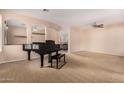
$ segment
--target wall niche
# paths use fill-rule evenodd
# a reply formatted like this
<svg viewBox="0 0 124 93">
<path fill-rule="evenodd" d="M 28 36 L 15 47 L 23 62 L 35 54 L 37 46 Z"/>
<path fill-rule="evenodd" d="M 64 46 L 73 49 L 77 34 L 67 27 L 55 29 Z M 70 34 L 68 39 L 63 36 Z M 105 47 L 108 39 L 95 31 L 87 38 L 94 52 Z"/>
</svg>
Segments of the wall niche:
<svg viewBox="0 0 124 93">
<path fill-rule="evenodd" d="M 9 20 L 5 20 L 4 23 L 5 23 L 4 30 L 4 44 L 7 45 L 19 45 L 23 44 L 27 42 L 27 38 L 26 25 L 25 23 L 19 20 L 13 19 L 7 19 Z"/>
</svg>

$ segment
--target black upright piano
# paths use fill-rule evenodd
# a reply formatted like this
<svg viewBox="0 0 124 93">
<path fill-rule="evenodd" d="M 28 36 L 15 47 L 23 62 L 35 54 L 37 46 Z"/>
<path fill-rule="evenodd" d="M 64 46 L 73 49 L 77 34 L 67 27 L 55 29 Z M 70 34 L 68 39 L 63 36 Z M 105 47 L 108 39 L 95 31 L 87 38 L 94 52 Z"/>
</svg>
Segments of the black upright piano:
<svg viewBox="0 0 124 93">
<path fill-rule="evenodd" d="M 43 67 L 44 59 L 44 55 L 46 54 L 50 55 L 48 57 L 50 63 L 51 61 L 51 54 L 54 52 L 56 52 L 56 56 L 58 53 L 58 51 L 62 50 L 61 49 L 59 44 L 55 44 L 55 41 L 51 40 L 46 40 L 46 42 L 34 42 L 31 44 L 23 44 L 23 50 L 26 51 L 27 51 L 28 55 L 28 60 L 30 60 L 30 55 L 32 50 L 33 51 L 38 54 L 40 55 L 41 61 L 41 67 Z"/>
</svg>

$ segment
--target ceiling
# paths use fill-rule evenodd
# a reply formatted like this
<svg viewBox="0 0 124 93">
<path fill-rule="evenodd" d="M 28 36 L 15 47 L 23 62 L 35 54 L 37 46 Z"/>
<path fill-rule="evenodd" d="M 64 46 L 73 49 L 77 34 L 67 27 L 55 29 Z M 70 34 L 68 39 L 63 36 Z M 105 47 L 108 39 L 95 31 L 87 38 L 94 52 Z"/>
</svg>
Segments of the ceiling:
<svg viewBox="0 0 124 93">
<path fill-rule="evenodd" d="M 4 9 L 0 10 L 1 11 L 15 13 L 24 15 L 34 17 L 41 19 L 49 20 L 49 21 L 53 22 L 62 26 L 67 26 L 80 25 L 91 24 L 95 22 L 100 23 L 109 23 L 117 21 L 124 21 L 124 10 L 122 9 L 49 9 L 49 11 L 44 12 L 43 9 L 18 9 L 20 10 L 16 9 L 9 9 L 3 10 Z"/>
</svg>

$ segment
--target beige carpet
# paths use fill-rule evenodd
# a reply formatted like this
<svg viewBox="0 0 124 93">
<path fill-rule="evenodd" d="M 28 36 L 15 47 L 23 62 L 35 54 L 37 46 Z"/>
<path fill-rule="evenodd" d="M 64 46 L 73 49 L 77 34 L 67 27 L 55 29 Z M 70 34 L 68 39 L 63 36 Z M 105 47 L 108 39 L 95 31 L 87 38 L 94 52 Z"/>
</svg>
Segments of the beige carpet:
<svg viewBox="0 0 124 93">
<path fill-rule="evenodd" d="M 62 82 L 69 82 L 71 83 L 76 82 L 80 83 L 87 82 L 92 82 L 90 83 L 97 82 L 97 83 L 104 82 L 124 82 L 124 57 L 108 55 L 96 53 L 86 52 L 78 52 L 68 55 L 66 55 L 66 59 L 67 63 L 63 68 L 59 70 L 51 68 L 48 67 L 49 63 L 48 65 L 47 60 L 45 60 L 45 66 L 44 68 L 40 68 L 40 59 L 36 59 L 29 62 L 30 61 L 23 61 L 10 63 L 0 64 L 0 82 L 36 82 L 34 83 L 47 82 L 52 83 L 52 82 L 56 83 L 57 82 L 61 83 Z"/>
</svg>

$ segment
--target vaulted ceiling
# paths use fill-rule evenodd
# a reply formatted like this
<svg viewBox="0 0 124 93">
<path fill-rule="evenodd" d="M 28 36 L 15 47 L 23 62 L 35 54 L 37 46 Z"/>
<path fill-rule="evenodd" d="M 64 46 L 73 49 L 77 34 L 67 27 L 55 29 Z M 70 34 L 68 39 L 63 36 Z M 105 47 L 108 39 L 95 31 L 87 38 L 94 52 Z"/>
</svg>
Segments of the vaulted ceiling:
<svg viewBox="0 0 124 93">
<path fill-rule="evenodd" d="M 9 10 L 5 9 L 7 10 L 0 10 L 1 11 L 7 12 L 16 13 L 29 16 L 35 17 L 41 19 L 49 20 L 49 21 L 53 22 L 62 26 L 66 26 L 79 25 L 91 24 L 95 22 L 102 23 L 109 23 L 117 21 L 124 21 L 124 10 L 122 9 L 49 9 L 49 11 L 43 11 L 43 9 L 19 9 L 21 10 L 15 9 Z"/>
</svg>

